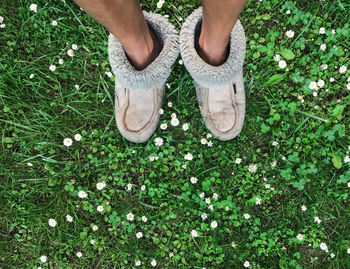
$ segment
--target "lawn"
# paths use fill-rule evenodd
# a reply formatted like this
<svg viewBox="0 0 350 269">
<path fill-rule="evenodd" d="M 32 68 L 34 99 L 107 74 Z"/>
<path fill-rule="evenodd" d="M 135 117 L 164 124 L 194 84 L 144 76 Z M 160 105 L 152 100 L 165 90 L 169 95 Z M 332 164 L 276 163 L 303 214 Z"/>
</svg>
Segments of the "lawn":
<svg viewBox="0 0 350 269">
<path fill-rule="evenodd" d="M 107 42 L 108 32 L 71 1 L 57 0 L 0 0 L 0 180 L 0 268 L 199 268 L 350 268 L 350 106 L 350 50 L 350 6 L 346 0 L 329 1 L 307 0 L 290 1 L 276 0 L 249 1 L 240 18 L 246 32 L 247 48 L 244 73 L 247 107 L 245 125 L 241 134 L 232 141 L 222 142 L 210 136 L 201 118 L 192 79 L 178 57 L 168 81 L 160 123 L 167 123 L 167 129 L 158 128 L 150 140 L 142 145 L 127 142 L 118 132 L 114 116 L 114 80 L 108 60 Z M 179 31 L 185 18 L 202 2 L 191 0 L 167 0 L 161 8 L 157 8 L 157 1 L 142 1 L 143 9 L 167 15 Z M 176 115 L 180 122 L 176 127 L 171 124 L 171 118 Z M 163 145 L 157 147 L 154 140 L 159 137 L 163 139 Z M 65 138 L 73 139 L 72 146 L 64 145 Z M 37 4 L 37 11 L 29 9 L 32 3 Z"/>
</svg>

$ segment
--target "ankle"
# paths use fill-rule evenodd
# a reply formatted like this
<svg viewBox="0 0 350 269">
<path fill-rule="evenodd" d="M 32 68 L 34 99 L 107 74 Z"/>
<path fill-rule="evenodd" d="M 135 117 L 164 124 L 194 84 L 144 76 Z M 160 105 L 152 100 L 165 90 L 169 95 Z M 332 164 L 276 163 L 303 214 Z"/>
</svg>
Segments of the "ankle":
<svg viewBox="0 0 350 269">
<path fill-rule="evenodd" d="M 199 49 L 198 53 L 201 58 L 209 64 L 210 64 L 214 66 L 218 66 L 224 63 L 226 60 L 228 56 L 228 49 L 229 37 L 227 38 L 223 38 L 222 36 L 218 37 L 211 37 L 202 32 L 201 32 L 199 37 L 198 44 Z"/>
</svg>

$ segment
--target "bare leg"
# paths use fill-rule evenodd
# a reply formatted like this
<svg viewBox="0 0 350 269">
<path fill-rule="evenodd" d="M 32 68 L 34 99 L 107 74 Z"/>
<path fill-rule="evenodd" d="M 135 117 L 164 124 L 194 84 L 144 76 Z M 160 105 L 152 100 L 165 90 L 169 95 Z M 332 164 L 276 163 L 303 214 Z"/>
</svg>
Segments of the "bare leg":
<svg viewBox="0 0 350 269">
<path fill-rule="evenodd" d="M 154 60 L 159 52 L 159 45 L 153 32 L 149 28 L 144 17 L 138 0 L 74 0 L 77 4 L 87 12 L 91 16 L 101 23 L 111 33 L 120 41 L 131 62 L 137 70 L 141 70 Z"/>
<path fill-rule="evenodd" d="M 239 15 L 245 6 L 248 0 L 203 0 L 203 17 L 201 33 L 199 39 L 199 45 L 201 50 L 199 54 L 205 61 L 212 65 L 219 65 L 223 63 L 227 57 L 226 52 L 226 48 L 228 44 L 230 34 L 236 22 Z"/>
</svg>

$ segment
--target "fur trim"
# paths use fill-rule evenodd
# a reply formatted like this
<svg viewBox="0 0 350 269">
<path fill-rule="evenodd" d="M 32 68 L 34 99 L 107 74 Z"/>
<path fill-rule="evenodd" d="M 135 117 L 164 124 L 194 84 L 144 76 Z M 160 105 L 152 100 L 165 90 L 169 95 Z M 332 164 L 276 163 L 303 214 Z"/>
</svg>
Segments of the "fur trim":
<svg viewBox="0 0 350 269">
<path fill-rule="evenodd" d="M 199 56 L 195 47 L 195 36 L 200 29 L 196 29 L 197 24 L 202 20 L 202 7 L 199 7 L 188 16 L 182 27 L 180 34 L 180 51 L 184 64 L 194 80 L 201 86 L 207 88 L 213 87 L 218 88 L 234 81 L 234 78 L 237 72 L 243 68 L 246 50 L 246 42 L 244 30 L 241 23 L 238 19 L 230 35 L 229 52 L 227 60 L 221 66 L 213 66 L 207 63 Z"/>
<path fill-rule="evenodd" d="M 170 23 L 162 15 L 149 12 L 143 11 L 146 20 L 149 25 L 155 32 L 158 37 L 160 37 L 163 47 L 160 53 L 155 60 L 144 69 L 142 70 L 136 70 L 129 61 L 121 44 L 113 34 L 109 35 L 108 45 L 109 59 L 112 70 L 116 78 L 123 87 L 133 90 L 143 90 L 163 87 L 171 72 L 171 67 L 178 56 L 179 52 L 178 36 L 175 27 Z"/>
</svg>

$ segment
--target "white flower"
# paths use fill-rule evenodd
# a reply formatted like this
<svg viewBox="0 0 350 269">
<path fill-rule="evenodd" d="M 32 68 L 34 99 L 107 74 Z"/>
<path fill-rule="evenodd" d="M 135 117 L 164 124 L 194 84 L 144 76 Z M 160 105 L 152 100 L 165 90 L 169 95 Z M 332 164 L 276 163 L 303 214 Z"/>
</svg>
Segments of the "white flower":
<svg viewBox="0 0 350 269">
<path fill-rule="evenodd" d="M 286 14 L 290 15 L 288 14 L 291 14 L 291 12 L 292 11 L 288 10 L 287 9 Z"/>
<path fill-rule="evenodd" d="M 347 90 L 350 90 L 350 83 L 348 83 L 347 86 Z"/>
<path fill-rule="evenodd" d="M 140 266 L 141 265 L 141 261 L 139 260 L 135 262 L 135 266 Z"/>
<path fill-rule="evenodd" d="M 172 107 L 172 102 L 168 102 L 167 105 L 168 107 Z"/>
<path fill-rule="evenodd" d="M 331 31 L 332 35 L 335 35 L 336 34 L 336 30 L 332 29 Z"/>
<path fill-rule="evenodd" d="M 171 125 L 174 126 L 178 126 L 179 124 L 179 120 L 175 117 L 171 119 Z"/>
<path fill-rule="evenodd" d="M 37 12 L 37 4 L 31 4 L 29 8 L 30 10 L 35 12 L 36 14 Z"/>
<path fill-rule="evenodd" d="M 142 232 L 138 232 L 136 235 L 137 238 L 141 238 L 143 236 Z"/>
<path fill-rule="evenodd" d="M 260 198 L 256 198 L 256 205 L 260 205 L 262 200 Z"/>
<path fill-rule="evenodd" d="M 213 210 L 213 205 L 209 205 L 208 208 L 211 210 Z"/>
<path fill-rule="evenodd" d="M 162 138 L 158 137 L 156 139 L 155 137 L 154 143 L 155 141 L 155 145 L 160 147 L 161 146 L 163 145 L 163 141 L 164 141 Z"/>
<path fill-rule="evenodd" d="M 80 258 L 84 255 L 80 252 L 77 252 L 76 254 L 78 258 Z"/>
<path fill-rule="evenodd" d="M 278 142 L 277 141 L 273 141 L 272 144 L 272 146 L 277 146 L 278 144 Z"/>
<path fill-rule="evenodd" d="M 348 155 L 344 157 L 344 162 L 346 163 L 350 162 L 350 157 Z"/>
<path fill-rule="evenodd" d="M 71 57 L 75 56 L 74 55 L 74 51 L 72 49 L 68 49 L 67 51 L 67 55 Z"/>
<path fill-rule="evenodd" d="M 249 219 L 250 217 L 251 216 L 247 213 L 245 213 L 244 216 L 245 219 Z"/>
<path fill-rule="evenodd" d="M 181 65 L 183 64 L 183 60 L 180 59 L 178 63 Z"/>
<path fill-rule="evenodd" d="M 281 59 L 281 58 L 279 54 L 276 54 L 274 57 L 274 61 L 280 61 Z"/>
<path fill-rule="evenodd" d="M 184 159 L 188 160 L 192 160 L 193 159 L 193 155 L 191 153 L 187 153 L 184 157 Z"/>
<path fill-rule="evenodd" d="M 155 261 L 154 258 L 151 262 L 151 264 L 154 268 L 157 264 L 156 259 Z"/>
<path fill-rule="evenodd" d="M 66 215 L 66 219 L 68 222 L 72 222 L 73 220 L 72 216 L 68 215 Z"/>
<path fill-rule="evenodd" d="M 201 139 L 201 144 L 206 144 L 207 142 L 208 141 L 204 138 Z"/>
<path fill-rule="evenodd" d="M 176 118 L 177 117 L 176 113 L 172 113 L 171 116 L 171 118 Z"/>
<path fill-rule="evenodd" d="M 164 3 L 163 1 L 159 1 L 158 3 L 157 1 L 157 8 L 160 8 L 158 9 L 162 8 L 162 7 Z"/>
<path fill-rule="evenodd" d="M 64 61 L 63 59 L 59 59 L 58 63 L 61 65 L 65 62 Z"/>
<path fill-rule="evenodd" d="M 107 184 L 103 181 L 96 184 L 97 191 L 98 190 L 102 190 L 106 185 Z"/>
<path fill-rule="evenodd" d="M 63 142 L 64 145 L 67 146 L 71 146 L 73 141 L 72 140 L 71 138 L 65 138 Z"/>
<path fill-rule="evenodd" d="M 142 216 L 142 218 L 141 218 L 143 222 L 147 222 L 147 220 L 148 220 L 146 216 Z"/>
<path fill-rule="evenodd" d="M 321 221 L 319 217 L 315 217 L 314 220 L 316 222 L 319 224 L 321 223 Z"/>
<path fill-rule="evenodd" d="M 94 245 L 95 244 L 95 240 L 91 239 L 90 242 L 90 244 Z"/>
<path fill-rule="evenodd" d="M 308 208 L 304 205 L 302 205 L 301 208 L 302 211 L 306 211 L 307 209 Z"/>
<path fill-rule="evenodd" d="M 350 248 L 348 248 L 347 251 L 348 254 L 350 254 Z"/>
<path fill-rule="evenodd" d="M 331 258 L 334 258 L 335 256 L 334 252 L 333 254 L 332 252 L 330 255 Z"/>
<path fill-rule="evenodd" d="M 1 24 L 4 20 L 4 19 L 1 15 L 0 17 L 0 22 Z"/>
<path fill-rule="evenodd" d="M 268 189 L 270 189 L 270 184 L 265 184 L 265 188 Z"/>
<path fill-rule="evenodd" d="M 30 162 L 27 162 L 27 165 L 31 167 L 34 165 Z"/>
<path fill-rule="evenodd" d="M 78 197 L 81 198 L 86 198 L 87 197 L 87 193 L 84 191 L 79 191 L 78 193 Z"/>
<path fill-rule="evenodd" d="M 225 209 L 227 212 L 229 210 L 229 206 L 226 206 Z"/>
<path fill-rule="evenodd" d="M 249 172 L 254 173 L 257 171 L 257 167 L 256 164 L 250 164 L 248 168 Z"/>
<path fill-rule="evenodd" d="M 242 160 L 241 158 L 236 158 L 235 161 L 236 164 L 240 164 Z"/>
<path fill-rule="evenodd" d="M 284 60 L 280 60 L 282 61 L 279 61 L 279 67 L 283 69 L 287 66 L 286 62 Z"/>
<path fill-rule="evenodd" d="M 328 68 L 328 65 L 326 64 L 322 64 L 321 67 L 324 71 L 325 70 Z"/>
<path fill-rule="evenodd" d="M 295 34 L 294 31 L 290 30 L 289 30 L 286 32 L 286 36 L 289 38 L 293 38 Z"/>
<path fill-rule="evenodd" d="M 217 193 L 213 193 L 213 196 L 212 197 L 217 200 L 218 198 L 218 194 Z"/>
<path fill-rule="evenodd" d="M 31 74 L 29 77 L 31 80 L 34 76 L 34 74 Z"/>
<path fill-rule="evenodd" d="M 77 50 L 78 48 L 79 47 L 75 44 L 72 44 L 72 48 L 73 50 Z"/>
<path fill-rule="evenodd" d="M 53 20 L 51 24 L 54 26 L 58 26 L 56 25 L 58 24 L 56 20 Z"/>
<path fill-rule="evenodd" d="M 163 114 L 164 112 L 164 110 L 163 109 L 159 109 L 159 114 Z"/>
<path fill-rule="evenodd" d="M 106 75 L 110 78 L 114 75 L 112 73 L 108 71 L 109 72 L 105 72 Z"/>
<path fill-rule="evenodd" d="M 309 88 L 312 89 L 316 89 L 317 85 L 317 82 L 312 81 L 311 83 L 310 81 Z"/>
<path fill-rule="evenodd" d="M 127 218 L 129 221 L 133 221 L 134 219 L 134 214 L 130 213 L 127 214 Z"/>
<path fill-rule="evenodd" d="M 192 181 L 190 182 L 194 184 L 197 183 L 198 179 L 195 177 L 191 177 L 190 181 Z"/>
<path fill-rule="evenodd" d="M 211 202 L 211 199 L 208 197 L 209 198 L 205 198 L 205 202 L 208 204 L 212 203 Z"/>
<path fill-rule="evenodd" d="M 168 83 L 166 83 L 167 88 L 170 89 L 171 85 Z"/>
<path fill-rule="evenodd" d="M 146 189 L 146 185 L 142 185 L 141 188 L 142 192 L 143 191 Z"/>
<path fill-rule="evenodd" d="M 47 259 L 48 258 L 44 255 L 43 254 L 40 258 L 40 260 L 42 263 L 46 263 Z"/>
<path fill-rule="evenodd" d="M 188 123 L 184 123 L 182 126 L 182 128 L 185 132 L 186 131 L 190 128 L 189 127 Z"/>
<path fill-rule="evenodd" d="M 76 84 L 74 87 L 77 89 L 79 89 L 79 85 Z"/>
<path fill-rule="evenodd" d="M 325 51 L 327 46 L 326 45 L 325 43 L 324 43 L 320 45 L 320 49 L 323 51 Z"/>
<path fill-rule="evenodd" d="M 127 189 L 130 190 L 132 189 L 132 184 L 130 182 L 127 186 Z"/>
<path fill-rule="evenodd" d="M 160 127 L 162 130 L 166 130 L 167 129 L 167 125 L 168 124 L 164 123 L 160 125 Z"/>
<path fill-rule="evenodd" d="M 54 227 L 58 224 L 57 223 L 55 219 L 49 219 L 48 224 L 50 225 L 48 226 Z"/>
<path fill-rule="evenodd" d="M 321 242 L 320 247 L 322 250 L 328 251 L 328 249 L 327 245 L 323 242 Z"/>
<path fill-rule="evenodd" d="M 182 167 L 184 169 L 186 169 L 187 165 L 185 164 L 183 164 Z"/>
<path fill-rule="evenodd" d="M 317 84 L 321 89 L 325 84 L 325 82 L 323 80 L 319 80 L 317 83 Z"/>
<path fill-rule="evenodd" d="M 323 27 L 322 26 L 319 30 L 319 34 L 325 34 L 325 30 L 327 30 Z"/>
<path fill-rule="evenodd" d="M 102 205 L 98 205 L 100 206 L 97 206 L 97 211 L 99 212 L 103 212 L 104 210 L 104 209 Z"/>
<path fill-rule="evenodd" d="M 218 225 L 216 221 L 212 221 L 211 223 L 211 227 L 215 229 Z"/>
<path fill-rule="evenodd" d="M 247 268 L 248 267 L 250 266 L 250 262 L 248 261 L 244 261 L 246 262 L 242 265 Z"/>
<path fill-rule="evenodd" d="M 212 147 L 213 143 L 210 141 L 208 141 L 207 144 L 207 146 Z"/>
<path fill-rule="evenodd" d="M 203 198 L 205 195 L 205 193 L 203 192 L 198 196 L 201 198 Z"/>
<path fill-rule="evenodd" d="M 56 66 L 54 65 L 50 65 L 49 70 L 51 71 L 55 71 L 56 70 Z"/>
<path fill-rule="evenodd" d="M 192 230 L 191 233 L 192 237 L 198 237 L 198 232 L 196 230 Z"/>
<path fill-rule="evenodd" d="M 318 94 L 315 90 L 313 93 L 314 98 L 315 96 L 316 98 Z"/>
<path fill-rule="evenodd" d="M 347 185 L 350 189 L 350 180 L 347 184 Z"/>
<path fill-rule="evenodd" d="M 212 136 L 211 132 L 210 134 L 209 132 L 206 136 L 207 139 L 211 138 Z"/>
<path fill-rule="evenodd" d="M 297 237 L 298 240 L 303 240 L 303 236 L 304 237 L 302 234 L 298 234 Z"/>
<path fill-rule="evenodd" d="M 342 65 L 339 69 L 339 73 L 345 73 L 347 71 L 347 67 L 344 65 Z"/>
<path fill-rule="evenodd" d="M 80 141 L 82 137 L 80 134 L 75 134 L 74 138 L 76 141 Z"/>
<path fill-rule="evenodd" d="M 330 82 L 334 82 L 335 81 L 334 77 L 331 77 L 330 80 Z"/>
<path fill-rule="evenodd" d="M 201 217 L 204 221 L 207 217 L 207 214 L 205 213 L 204 212 L 201 216 Z"/>
<path fill-rule="evenodd" d="M 93 231 L 97 231 L 98 230 L 98 226 L 97 225 L 93 225 L 92 228 Z"/>
<path fill-rule="evenodd" d="M 6 24 L 0 24 L 0 28 L 4 29 L 6 26 Z"/>
</svg>

